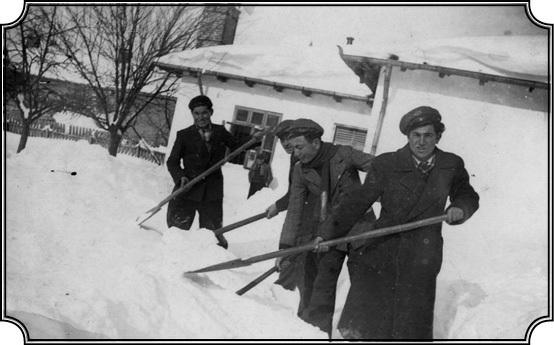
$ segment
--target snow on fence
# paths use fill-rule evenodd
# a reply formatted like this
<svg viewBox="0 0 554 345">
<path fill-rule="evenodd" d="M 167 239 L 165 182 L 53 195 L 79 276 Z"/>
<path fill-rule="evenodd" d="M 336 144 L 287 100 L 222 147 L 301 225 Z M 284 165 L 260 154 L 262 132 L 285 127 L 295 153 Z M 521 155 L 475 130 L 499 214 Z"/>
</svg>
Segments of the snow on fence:
<svg viewBox="0 0 554 345">
<path fill-rule="evenodd" d="M 107 149 L 109 142 L 109 132 L 70 125 L 66 125 L 51 121 L 38 119 L 31 124 L 29 136 L 56 139 L 77 141 L 85 139 L 92 144 L 98 144 Z M 160 165 L 164 162 L 165 154 L 157 151 L 152 151 L 142 147 L 138 144 L 129 144 L 122 142 L 118 148 L 118 154 L 124 154 L 153 162 Z M 23 130 L 22 122 L 12 118 L 5 120 L 5 130 L 12 133 L 21 134 Z"/>
</svg>

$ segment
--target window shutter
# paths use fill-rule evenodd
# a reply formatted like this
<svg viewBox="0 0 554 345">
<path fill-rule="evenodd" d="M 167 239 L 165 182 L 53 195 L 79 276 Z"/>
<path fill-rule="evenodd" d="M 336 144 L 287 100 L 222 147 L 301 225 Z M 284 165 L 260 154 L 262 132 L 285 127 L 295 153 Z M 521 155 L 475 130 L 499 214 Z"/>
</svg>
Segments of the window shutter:
<svg viewBox="0 0 554 345">
<path fill-rule="evenodd" d="M 346 127 L 337 125 L 334 140 L 334 144 L 343 145 L 347 145 L 352 147 L 355 149 L 362 151 L 365 145 L 367 135 L 367 131 L 351 128 Z"/>
</svg>

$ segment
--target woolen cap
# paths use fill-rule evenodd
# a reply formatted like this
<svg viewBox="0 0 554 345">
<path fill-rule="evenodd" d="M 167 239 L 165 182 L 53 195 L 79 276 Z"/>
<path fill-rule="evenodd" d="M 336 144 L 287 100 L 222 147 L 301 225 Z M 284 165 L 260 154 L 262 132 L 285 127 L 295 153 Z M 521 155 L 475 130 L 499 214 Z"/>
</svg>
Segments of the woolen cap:
<svg viewBox="0 0 554 345">
<path fill-rule="evenodd" d="M 276 136 L 280 139 L 281 139 L 285 138 L 288 134 L 290 130 L 293 123 L 293 120 L 284 120 L 277 125 L 275 132 L 275 136 Z"/>
<path fill-rule="evenodd" d="M 195 108 L 199 106 L 206 106 L 211 109 L 213 106 L 212 102 L 211 102 L 210 98 L 204 95 L 200 95 L 191 99 L 188 105 L 188 106 L 191 111 Z"/>
<path fill-rule="evenodd" d="M 413 129 L 423 126 L 433 124 L 441 124 L 441 116 L 437 109 L 427 106 L 420 106 L 410 111 L 403 116 L 399 124 L 400 131 L 407 136 Z"/>
<path fill-rule="evenodd" d="M 315 137 L 321 137 L 324 131 L 322 127 L 313 120 L 302 118 L 294 120 L 292 124 L 290 129 L 290 133 L 289 137 L 295 137 L 303 135 L 309 133 Z"/>
</svg>

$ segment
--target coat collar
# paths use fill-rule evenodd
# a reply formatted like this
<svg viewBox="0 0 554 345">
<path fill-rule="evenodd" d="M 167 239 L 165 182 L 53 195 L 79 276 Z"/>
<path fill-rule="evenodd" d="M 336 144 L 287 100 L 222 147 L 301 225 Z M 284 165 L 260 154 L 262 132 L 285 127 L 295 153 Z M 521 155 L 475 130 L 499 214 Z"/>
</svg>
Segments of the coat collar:
<svg viewBox="0 0 554 345">
<path fill-rule="evenodd" d="M 415 171 L 416 169 L 412 155 L 411 151 L 408 144 L 407 144 L 397 151 L 397 155 L 396 168 L 397 171 Z M 448 159 L 446 159 L 445 152 L 437 147 L 435 149 L 435 165 L 433 169 L 438 168 L 446 168 L 450 167 L 450 163 Z"/>
<path fill-rule="evenodd" d="M 441 169 L 446 169 L 451 168 L 450 161 L 444 151 L 443 151 L 436 147 L 435 156 L 435 165 L 429 174 L 423 190 L 419 196 L 419 199 L 414 208 L 409 213 L 406 219 L 406 221 L 413 219 L 424 212 L 431 207 L 435 205 L 436 201 L 436 197 L 435 192 L 440 183 Z M 408 145 L 398 150 L 397 165 L 402 172 L 406 172 L 405 176 L 400 179 L 400 183 L 412 191 L 418 183 L 421 183 Z"/>
</svg>

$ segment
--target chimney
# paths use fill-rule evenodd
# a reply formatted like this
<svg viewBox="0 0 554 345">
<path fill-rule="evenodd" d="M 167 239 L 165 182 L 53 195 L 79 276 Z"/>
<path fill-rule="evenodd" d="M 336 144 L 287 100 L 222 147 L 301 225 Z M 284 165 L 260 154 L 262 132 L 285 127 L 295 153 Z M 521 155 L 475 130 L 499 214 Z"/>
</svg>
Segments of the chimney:
<svg viewBox="0 0 554 345">
<path fill-rule="evenodd" d="M 218 45 L 228 45 L 234 42 L 235 35 L 240 12 L 235 6 L 205 6 L 203 10 L 199 25 L 196 48 Z"/>
<path fill-rule="evenodd" d="M 347 37 L 346 40 L 347 40 L 346 44 L 348 45 L 352 45 L 354 38 L 352 37 Z"/>
</svg>

